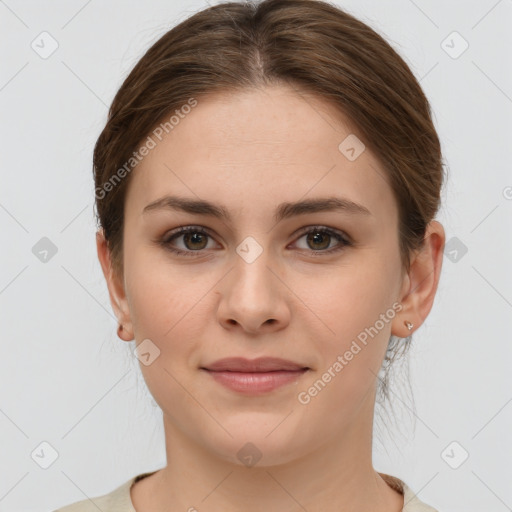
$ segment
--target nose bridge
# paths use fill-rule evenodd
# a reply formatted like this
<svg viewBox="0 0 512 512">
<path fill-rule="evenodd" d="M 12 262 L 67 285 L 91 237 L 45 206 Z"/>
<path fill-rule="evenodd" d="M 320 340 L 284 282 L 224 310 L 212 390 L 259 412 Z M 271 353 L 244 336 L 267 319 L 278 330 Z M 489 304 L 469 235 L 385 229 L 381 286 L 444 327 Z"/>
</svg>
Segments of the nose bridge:
<svg viewBox="0 0 512 512">
<path fill-rule="evenodd" d="M 253 238 L 248 236 L 236 248 L 236 252 L 233 262 L 234 266 L 227 279 L 221 287 L 219 308 L 218 312 L 220 321 L 226 326 L 235 323 L 248 332 L 257 332 L 260 327 L 273 325 L 273 328 L 279 328 L 286 324 L 288 315 L 284 304 L 280 304 L 280 292 L 279 281 L 272 270 L 274 265 L 271 256 L 271 250 L 265 247 Z"/>
<path fill-rule="evenodd" d="M 260 237 L 260 242 L 251 236 L 247 236 L 236 248 L 235 266 L 233 279 L 236 287 L 243 289 L 248 293 L 258 293 L 265 290 L 272 291 L 271 288 L 273 287 L 275 278 L 269 268 L 272 265 L 270 256 L 271 252 L 268 246 L 264 246 Z"/>
</svg>

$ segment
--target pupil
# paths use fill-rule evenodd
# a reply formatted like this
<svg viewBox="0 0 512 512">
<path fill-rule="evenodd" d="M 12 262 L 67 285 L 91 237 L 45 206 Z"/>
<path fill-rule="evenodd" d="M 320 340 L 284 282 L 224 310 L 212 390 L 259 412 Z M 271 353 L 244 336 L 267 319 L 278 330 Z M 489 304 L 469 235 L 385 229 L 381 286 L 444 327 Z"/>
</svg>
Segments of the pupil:
<svg viewBox="0 0 512 512">
<path fill-rule="evenodd" d="M 186 236 L 186 240 L 188 242 L 192 237 L 192 245 L 196 243 L 201 243 L 195 238 L 199 238 L 200 239 L 203 235 L 199 233 L 195 233 L 191 234 L 187 234 Z"/>
<path fill-rule="evenodd" d="M 320 239 L 321 240 L 323 238 L 327 239 L 329 237 L 325 237 L 322 233 L 321 235 L 320 232 L 314 232 L 316 233 L 309 238 L 313 238 L 313 243 L 319 243 L 318 236 Z M 325 242 L 321 248 L 324 248 L 328 246 L 328 242 L 326 245 Z"/>
</svg>

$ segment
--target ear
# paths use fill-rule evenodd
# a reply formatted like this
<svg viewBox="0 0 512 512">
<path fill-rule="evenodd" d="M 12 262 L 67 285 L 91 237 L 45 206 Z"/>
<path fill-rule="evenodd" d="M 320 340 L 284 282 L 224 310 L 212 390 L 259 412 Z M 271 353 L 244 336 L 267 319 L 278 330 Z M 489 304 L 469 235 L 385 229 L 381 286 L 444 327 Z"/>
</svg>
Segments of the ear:
<svg viewBox="0 0 512 512">
<path fill-rule="evenodd" d="M 115 314 L 123 328 L 121 332 L 118 336 L 125 341 L 131 341 L 134 339 L 133 330 L 128 304 L 125 292 L 124 282 L 121 282 L 121 278 L 114 273 L 111 262 L 111 255 L 102 227 L 96 234 L 97 253 L 107 285 L 109 292 L 110 300 Z"/>
<path fill-rule="evenodd" d="M 409 272 L 404 278 L 399 299 L 403 308 L 393 320 L 392 327 L 392 334 L 403 338 L 407 337 L 424 322 L 432 308 L 439 281 L 442 266 L 445 241 L 445 234 L 443 226 L 437 221 L 432 220 L 427 227 L 422 247 L 416 251 L 411 261 L 411 266 Z M 413 330 L 409 330 L 405 325 L 405 320 L 413 324 Z"/>
</svg>

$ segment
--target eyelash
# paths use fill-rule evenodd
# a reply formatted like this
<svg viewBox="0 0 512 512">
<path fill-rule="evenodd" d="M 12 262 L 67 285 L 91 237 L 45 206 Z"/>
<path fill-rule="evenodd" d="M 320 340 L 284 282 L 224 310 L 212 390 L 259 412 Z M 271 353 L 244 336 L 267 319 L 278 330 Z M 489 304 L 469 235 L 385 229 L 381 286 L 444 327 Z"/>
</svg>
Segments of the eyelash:
<svg viewBox="0 0 512 512">
<path fill-rule="evenodd" d="M 313 226 L 311 227 L 304 228 L 305 230 L 300 233 L 299 239 L 312 232 L 319 232 L 334 237 L 340 244 L 331 249 L 318 251 L 310 250 L 313 256 L 322 256 L 328 254 L 332 254 L 340 251 L 347 247 L 353 246 L 353 242 L 348 237 L 337 231 L 324 226 Z M 199 226 L 185 226 L 187 227 L 182 227 L 166 235 L 159 243 L 166 249 L 179 256 L 185 256 L 192 257 L 197 256 L 193 253 L 199 253 L 205 250 L 203 249 L 194 251 L 190 250 L 185 251 L 171 247 L 170 242 L 183 235 L 189 233 L 199 233 L 208 237 L 213 238 L 205 229 Z"/>
</svg>

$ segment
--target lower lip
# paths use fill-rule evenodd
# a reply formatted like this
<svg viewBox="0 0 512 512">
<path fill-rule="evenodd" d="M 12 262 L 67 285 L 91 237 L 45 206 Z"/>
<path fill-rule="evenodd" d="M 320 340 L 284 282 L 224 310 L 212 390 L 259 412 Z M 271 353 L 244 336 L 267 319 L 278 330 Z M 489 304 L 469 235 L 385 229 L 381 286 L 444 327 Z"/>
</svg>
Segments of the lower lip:
<svg viewBox="0 0 512 512">
<path fill-rule="evenodd" d="M 295 371 L 279 371 L 252 373 L 225 371 L 213 371 L 205 370 L 218 382 L 235 391 L 250 394 L 258 394 L 272 391 L 284 385 L 295 381 L 301 377 L 308 369 Z"/>
</svg>

